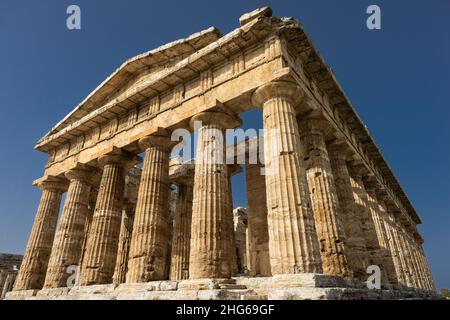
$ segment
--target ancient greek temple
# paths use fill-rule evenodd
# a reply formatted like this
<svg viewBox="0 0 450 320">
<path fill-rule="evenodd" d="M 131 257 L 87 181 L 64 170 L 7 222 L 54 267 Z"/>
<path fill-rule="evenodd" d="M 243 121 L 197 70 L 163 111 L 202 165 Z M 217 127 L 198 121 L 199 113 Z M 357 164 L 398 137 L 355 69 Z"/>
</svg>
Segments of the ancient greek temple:
<svg viewBox="0 0 450 320">
<path fill-rule="evenodd" d="M 129 59 L 105 80 L 72 111 L 37 142 L 35 149 L 49 155 L 43 176 L 34 182 L 42 194 L 21 266 L 13 290 L 6 295 L 7 299 L 372 299 L 421 298 L 434 296 L 435 288 L 417 227 L 421 220 L 383 156 L 379 148 L 308 36 L 295 19 L 274 17 L 270 8 L 266 7 L 243 15 L 238 28 L 225 35 L 211 28 Z M 265 161 L 250 163 L 250 139 L 231 145 L 222 145 L 211 133 L 241 127 L 243 123 L 239 115 L 253 108 L 261 109 L 263 129 L 277 134 L 263 134 L 258 145 Z M 194 132 L 194 122 L 198 122 L 195 160 L 187 161 L 171 156 L 177 142 L 172 139 L 174 131 L 182 129 Z M 232 175 L 245 173 L 247 207 L 244 215 L 238 209 L 233 222 Z M 211 145 L 223 153 L 239 144 L 246 163 L 207 162 Z M 369 277 L 378 275 L 381 285 L 374 288 L 368 287 Z"/>
</svg>

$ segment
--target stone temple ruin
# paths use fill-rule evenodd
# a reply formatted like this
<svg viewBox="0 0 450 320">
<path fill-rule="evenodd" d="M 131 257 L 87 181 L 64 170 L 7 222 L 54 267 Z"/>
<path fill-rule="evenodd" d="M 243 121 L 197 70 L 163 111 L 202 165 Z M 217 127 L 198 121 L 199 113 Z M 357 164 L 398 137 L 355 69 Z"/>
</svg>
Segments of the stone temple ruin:
<svg viewBox="0 0 450 320">
<path fill-rule="evenodd" d="M 4 299 L 7 293 L 11 291 L 13 288 L 14 283 L 17 275 L 18 269 L 21 263 L 23 256 L 19 255 L 3 253 L 0 253 L 0 299 Z"/>
<path fill-rule="evenodd" d="M 137 56 L 125 62 L 70 113 L 39 140 L 35 148 L 49 155 L 44 175 L 33 183 L 43 191 L 23 261 L 12 292 L 6 295 L 7 299 L 368 299 L 429 298 L 434 296 L 435 288 L 417 227 L 421 220 L 374 141 L 329 69 L 298 22 L 291 18 L 277 18 L 267 6 L 240 17 L 240 27 L 225 35 L 211 28 Z M 239 114 L 255 107 L 261 109 L 264 130 L 276 129 L 277 135 L 263 135 L 264 163 L 229 164 L 207 162 L 207 145 L 225 150 L 206 129 L 223 130 L 242 126 Z M 194 120 L 200 120 L 195 161 L 184 162 L 170 156 L 174 144 L 170 134 L 180 128 L 192 131 Z M 247 209 L 233 209 L 230 176 L 245 170 Z M 379 267 L 381 288 L 368 289 L 368 266 Z M 57 224 L 62 195 L 66 192 L 66 199 Z M 248 157 L 251 150 L 245 146 L 244 151 Z M 263 176 L 261 168 L 272 173 Z M 272 153 L 275 144 L 280 150 Z M 135 166 L 142 161 L 142 169 Z"/>
</svg>

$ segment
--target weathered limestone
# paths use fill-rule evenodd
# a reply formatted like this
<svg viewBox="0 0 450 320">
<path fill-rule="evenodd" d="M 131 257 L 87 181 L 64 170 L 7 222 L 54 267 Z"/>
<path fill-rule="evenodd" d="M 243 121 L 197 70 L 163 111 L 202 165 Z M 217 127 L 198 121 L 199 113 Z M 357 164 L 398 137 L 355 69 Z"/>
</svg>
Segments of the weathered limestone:
<svg viewBox="0 0 450 320">
<path fill-rule="evenodd" d="M 68 171 L 66 176 L 70 183 L 60 221 L 52 249 L 44 285 L 44 288 L 55 288 L 67 286 L 67 280 L 70 275 L 68 271 L 68 267 L 73 266 L 78 266 L 81 257 L 85 226 L 87 220 L 90 192 L 95 173 L 93 168 L 81 167 L 80 168 Z"/>
<path fill-rule="evenodd" d="M 129 59 L 37 143 L 36 149 L 49 154 L 43 177 L 37 181 L 43 193 L 15 290 L 6 295 L 7 299 L 389 299 L 433 298 L 435 288 L 416 225 L 422 222 L 383 156 L 334 76 L 298 22 L 291 18 L 273 18 L 271 9 L 266 7 L 241 16 L 239 28 L 224 36 L 214 27 Z M 248 139 L 253 133 L 238 131 L 233 134 L 240 142 L 226 146 L 223 133 L 242 124 L 238 116 L 256 106 L 262 110 L 264 131 L 263 138 Z M 246 167 L 248 215 L 238 208 L 234 223 L 231 175 L 241 170 L 244 154 Z M 175 140 L 190 133 L 189 126 L 197 133 L 197 154 L 184 158 L 192 144 L 183 139 L 183 161 L 169 155 Z M 382 288 L 368 290 L 367 266 L 377 264 L 382 270 Z M 58 230 L 55 235 L 61 195 L 69 187 Z M 264 154 L 250 160 L 257 152 L 249 147 L 251 141 L 258 141 L 258 147 Z M 71 266 L 81 266 L 80 277 L 68 277 Z M 0 273 L 0 289 L 8 277 L 7 290 L 12 282 L 8 274 Z M 100 186 L 94 176 L 94 167 L 103 169 Z M 143 150 L 145 154 L 143 169 L 134 166 Z M 237 154 L 229 155 L 228 150 L 239 150 Z"/>
<path fill-rule="evenodd" d="M 411 240 L 406 230 L 402 230 L 403 236 L 404 237 L 407 251 L 408 259 L 409 262 L 412 270 L 413 277 L 414 287 L 419 288 L 423 288 L 423 284 L 420 275 L 419 267 L 415 258 L 414 252 L 412 247 Z"/>
<path fill-rule="evenodd" d="M 98 192 L 98 186 L 94 187 L 91 187 L 91 190 L 89 200 L 88 211 L 86 216 L 84 232 L 83 231 L 84 236 L 82 242 L 82 250 L 80 254 L 80 259 L 78 264 L 81 270 L 81 268 L 85 255 L 87 244 L 88 237 L 91 224 L 95 209 L 95 205 L 97 200 Z"/>
<path fill-rule="evenodd" d="M 398 229 L 398 225 L 395 217 L 393 213 L 389 212 L 390 218 L 389 216 L 391 226 L 391 230 L 393 241 L 396 247 L 397 254 L 399 267 L 400 272 L 403 274 L 403 278 L 404 284 L 410 287 L 414 286 L 411 273 L 410 271 L 410 267 L 406 258 L 405 252 L 406 250 L 403 240 L 399 233 Z"/>
<path fill-rule="evenodd" d="M 422 262 L 425 268 L 427 281 L 428 285 L 428 288 L 433 291 L 436 291 L 436 288 L 434 282 L 429 266 L 427 259 L 422 246 L 419 246 L 420 254 L 421 257 L 423 262 Z"/>
<path fill-rule="evenodd" d="M 375 226 L 369 211 L 367 191 L 366 190 L 362 178 L 363 174 L 365 174 L 365 167 L 353 164 L 351 171 L 351 183 L 357 211 L 357 216 L 361 221 L 362 230 L 368 256 L 369 264 L 378 266 L 381 270 L 382 282 L 387 284 L 387 276 L 381 253 L 380 247 L 376 233 Z"/>
<path fill-rule="evenodd" d="M 140 178 L 141 178 L 141 169 L 135 166 L 128 171 L 125 177 L 125 182 L 124 201 L 121 224 L 118 249 L 116 263 L 113 278 L 113 284 L 118 284 L 126 282 L 126 275 L 128 268 L 128 264 L 129 252 L 133 228 L 136 203 Z"/>
<path fill-rule="evenodd" d="M 342 214 L 342 223 L 346 237 L 345 240 L 348 261 L 354 277 L 364 281 L 367 278 L 366 269 L 369 265 L 366 246 L 360 217 L 358 215 L 347 165 L 346 161 L 348 155 L 346 150 L 340 144 L 330 144 L 327 147 L 339 202 Z"/>
<path fill-rule="evenodd" d="M 367 192 L 367 206 L 372 220 L 374 224 L 376 234 L 380 248 L 380 255 L 382 259 L 384 268 L 385 268 L 388 282 L 391 284 L 397 284 L 398 282 L 396 271 L 394 265 L 393 259 L 389 245 L 389 241 L 384 221 L 380 209 L 382 209 L 379 204 L 373 184 L 371 185 L 366 180 L 365 184 L 365 188 Z"/>
<path fill-rule="evenodd" d="M 8 293 L 13 290 L 15 280 L 17 276 L 18 271 L 23 258 L 23 256 L 21 255 L 4 253 L 0 253 L 0 299 L 4 299 Z M 20 292 L 25 292 L 23 291 L 17 291 Z"/>
<path fill-rule="evenodd" d="M 0 295 L 0 299 L 4 299 L 6 296 L 6 294 L 12 290 L 17 276 L 17 273 L 15 272 L 9 272 L 6 277 L 5 279 L 2 287 L 0 287 L 1 291 Z"/>
<path fill-rule="evenodd" d="M 400 284 L 406 285 L 405 271 L 403 267 L 399 252 L 400 249 L 395 237 L 393 230 L 392 219 L 391 215 L 388 213 L 387 208 L 383 200 L 379 202 L 381 211 L 380 212 L 385 226 L 387 237 L 387 243 L 390 250 L 397 276 L 397 279 Z"/>
<path fill-rule="evenodd" d="M 269 248 L 272 274 L 315 272 L 322 273 L 322 266 L 320 258 L 320 252 L 306 180 L 306 176 L 301 154 L 300 139 L 296 117 L 295 105 L 301 101 L 303 94 L 301 90 L 295 83 L 278 81 L 280 82 L 272 82 L 257 89 L 253 96 L 253 104 L 262 108 L 263 113 L 264 139 L 264 151 L 267 198 L 269 239 Z"/>
<path fill-rule="evenodd" d="M 92 220 L 87 241 L 87 246 L 81 269 L 80 280 L 80 285 L 102 284 L 111 283 L 116 261 L 123 205 L 123 198 L 125 182 L 125 171 L 127 167 L 132 165 L 137 159 L 122 151 L 118 151 L 112 154 L 103 156 L 99 158 L 99 163 L 103 167 L 103 171 L 94 214 Z"/>
<path fill-rule="evenodd" d="M 231 235 L 228 231 L 229 227 L 227 222 L 233 217 L 229 202 L 231 198 L 227 163 L 225 165 L 225 148 L 223 138 L 224 129 L 234 127 L 240 123 L 238 119 L 224 112 L 205 112 L 197 115 L 190 120 L 193 128 L 196 121 L 201 121 L 201 126 L 198 132 L 197 148 L 194 181 L 190 254 L 189 279 L 216 278 L 230 278 L 232 271 L 230 252 Z"/>
<path fill-rule="evenodd" d="M 128 270 L 126 278 L 126 283 L 132 283 L 145 282 L 153 280 L 161 280 L 165 279 L 169 221 L 169 208 L 168 203 L 170 186 L 169 179 L 169 154 L 174 144 L 170 138 L 170 133 L 165 130 L 161 130 L 157 133 L 143 138 L 139 141 L 140 145 L 145 151 L 145 155 L 142 174 L 139 189 L 128 264 Z"/>
<path fill-rule="evenodd" d="M 185 183 L 179 185 L 179 193 L 174 221 L 171 257 L 170 280 L 184 280 L 189 278 L 189 263 L 190 249 L 191 229 L 192 213 L 193 191 L 193 176 L 192 179 L 188 179 Z"/>
<path fill-rule="evenodd" d="M 345 245 L 345 234 L 340 218 L 341 215 L 337 193 L 328 153 L 325 142 L 325 135 L 330 132 L 330 127 L 325 121 L 317 119 L 309 119 L 299 123 L 301 137 L 303 145 L 306 150 L 305 159 L 306 172 L 308 181 L 309 190 L 312 202 L 316 228 L 320 245 L 323 270 L 325 274 L 333 275 L 348 276 L 352 275 L 347 259 Z"/>
<path fill-rule="evenodd" d="M 134 218 L 135 204 L 131 203 L 126 203 L 123 207 L 122 218 L 121 223 L 117 256 L 113 278 L 113 284 L 118 284 L 126 282 L 126 276 L 128 268 L 128 263 L 129 253 L 134 222 Z"/>
<path fill-rule="evenodd" d="M 67 181 L 57 178 L 49 177 L 37 182 L 37 186 L 42 190 L 42 194 L 41 198 L 24 257 L 21 266 L 20 271 L 15 282 L 14 290 L 21 290 L 40 289 L 43 287 L 56 229 L 62 194 L 67 190 Z"/>
<path fill-rule="evenodd" d="M 251 276 L 270 276 L 271 272 L 269 250 L 269 235 L 267 217 L 266 186 L 265 181 L 265 177 L 260 171 L 265 167 L 260 164 L 251 164 L 247 162 L 245 168 L 246 180 L 247 190 L 246 188 L 248 220 L 247 255 L 247 267 Z"/>
<path fill-rule="evenodd" d="M 411 244 L 410 242 L 411 247 L 411 251 L 413 256 L 413 258 L 416 264 L 418 274 L 417 274 L 420 284 L 420 288 L 425 289 L 430 289 L 427 284 L 427 283 L 424 272 L 422 262 L 420 261 L 419 254 L 420 249 L 418 247 L 417 239 L 413 238 L 411 238 Z"/>
</svg>

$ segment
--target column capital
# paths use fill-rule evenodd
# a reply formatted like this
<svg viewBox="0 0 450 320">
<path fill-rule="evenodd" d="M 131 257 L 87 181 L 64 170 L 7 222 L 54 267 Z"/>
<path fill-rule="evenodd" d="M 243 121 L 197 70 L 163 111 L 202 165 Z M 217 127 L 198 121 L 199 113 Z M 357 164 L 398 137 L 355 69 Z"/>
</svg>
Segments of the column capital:
<svg viewBox="0 0 450 320">
<path fill-rule="evenodd" d="M 65 176 L 69 181 L 74 180 L 80 180 L 90 183 L 88 184 L 93 184 L 100 181 L 101 177 L 97 168 L 82 164 L 77 164 L 76 167 L 69 170 L 64 174 Z"/>
<path fill-rule="evenodd" d="M 141 148 L 145 150 L 152 147 L 155 147 L 164 151 L 169 152 L 180 141 L 171 141 L 171 134 L 170 130 L 163 128 L 159 128 L 156 132 L 150 135 L 144 137 L 140 139 L 138 143 Z"/>
<path fill-rule="evenodd" d="M 54 190 L 62 192 L 66 192 L 68 188 L 69 184 L 68 180 L 64 179 L 64 178 L 48 175 L 45 176 L 33 182 L 33 185 L 37 186 L 40 190 L 44 191 L 45 190 Z"/>
<path fill-rule="evenodd" d="M 192 129 L 195 129 L 195 121 L 201 121 L 203 125 L 216 125 L 221 127 L 224 129 L 228 129 L 237 127 L 242 124 L 242 120 L 238 117 L 224 110 L 223 106 L 216 109 L 201 112 L 193 116 L 190 121 L 190 125 Z"/>
<path fill-rule="evenodd" d="M 350 160 L 354 152 L 346 145 L 347 144 L 339 139 L 337 140 L 330 142 L 332 143 L 327 143 L 327 149 L 329 153 L 329 158 L 340 159 L 346 161 Z"/>
<path fill-rule="evenodd" d="M 266 101 L 276 97 L 289 99 L 295 105 L 300 103 L 304 97 L 304 92 L 299 85 L 293 82 L 287 81 L 274 81 L 264 85 L 260 87 L 253 93 L 252 100 L 252 104 L 258 107 L 262 107 Z"/>
<path fill-rule="evenodd" d="M 98 162 L 102 167 L 109 164 L 117 164 L 122 166 L 126 168 L 134 166 L 135 164 L 140 162 L 141 158 L 140 157 L 129 152 L 118 148 L 114 148 L 112 151 L 106 154 L 102 155 L 98 158 Z"/>
<path fill-rule="evenodd" d="M 332 125 L 327 120 L 318 118 L 307 118 L 303 119 L 299 119 L 299 123 L 298 121 L 300 134 L 302 136 L 307 135 L 313 133 L 319 133 L 323 135 L 323 136 L 327 136 L 333 129 Z"/>
<path fill-rule="evenodd" d="M 363 163 L 359 161 L 357 161 L 353 160 L 355 161 L 350 161 L 348 164 L 350 175 L 358 179 L 362 179 L 361 180 L 368 175 L 369 171 Z"/>
<path fill-rule="evenodd" d="M 372 176 L 369 176 L 364 179 L 363 180 L 364 185 L 367 192 L 373 198 L 378 198 L 377 195 L 377 191 L 380 187 L 380 186 L 377 180 Z"/>
</svg>

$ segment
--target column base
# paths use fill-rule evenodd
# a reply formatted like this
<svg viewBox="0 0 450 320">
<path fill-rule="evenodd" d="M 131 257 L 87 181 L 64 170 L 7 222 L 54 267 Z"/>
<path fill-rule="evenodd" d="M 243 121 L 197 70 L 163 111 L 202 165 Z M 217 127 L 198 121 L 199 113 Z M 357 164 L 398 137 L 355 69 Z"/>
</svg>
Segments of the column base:
<svg viewBox="0 0 450 320">
<path fill-rule="evenodd" d="M 6 300 L 362 300 L 425 299 L 437 299 L 437 294 L 431 291 L 401 286 L 386 286 L 379 290 L 369 290 L 363 282 L 353 279 L 320 274 L 308 273 L 306 274 L 286 274 L 267 277 L 237 277 L 230 279 L 203 279 L 172 281 L 168 280 L 143 283 L 113 285 L 115 284 L 85 286 L 69 288 L 61 288 L 37 290 L 15 291 L 7 293 Z"/>
</svg>

